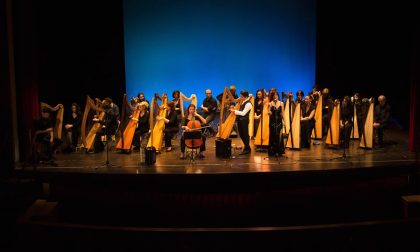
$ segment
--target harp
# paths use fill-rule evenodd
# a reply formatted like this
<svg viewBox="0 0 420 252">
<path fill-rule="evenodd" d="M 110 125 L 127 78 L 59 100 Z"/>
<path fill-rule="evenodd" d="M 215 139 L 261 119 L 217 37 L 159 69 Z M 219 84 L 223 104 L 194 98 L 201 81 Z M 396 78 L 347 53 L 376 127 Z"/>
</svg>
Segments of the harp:
<svg viewBox="0 0 420 252">
<path fill-rule="evenodd" d="M 185 115 L 184 106 L 184 100 L 187 101 L 191 101 L 191 104 L 194 104 L 197 109 L 197 98 L 195 94 L 191 94 L 191 96 L 189 97 L 185 96 L 181 91 L 180 93 L 180 103 L 181 117 L 182 119 Z M 187 112 L 188 114 L 188 111 Z"/>
<path fill-rule="evenodd" d="M 163 132 L 165 128 L 165 124 L 164 120 L 161 120 L 157 121 L 154 125 L 154 115 L 155 113 L 159 115 L 161 117 L 166 117 L 167 95 L 163 94 L 161 98 L 162 102 L 162 106 L 159 106 L 156 100 L 158 98 L 154 97 L 152 100 L 150 111 L 149 119 L 150 129 L 153 129 L 151 133 L 151 135 L 148 141 L 147 147 L 155 147 L 156 151 L 160 151 L 162 147 L 163 136 Z"/>
<path fill-rule="evenodd" d="M 361 133 L 360 143 L 359 147 L 363 148 L 372 149 L 373 147 L 374 132 L 373 131 L 374 111 L 374 101 L 372 98 L 370 102 L 368 112 L 365 121 L 362 134 Z"/>
<path fill-rule="evenodd" d="M 336 100 L 334 104 L 333 112 L 331 118 L 330 123 L 330 127 L 329 127 L 326 139 L 326 144 L 331 145 L 339 145 L 340 141 L 339 135 L 340 129 L 340 101 Z"/>
<path fill-rule="evenodd" d="M 356 104 L 354 104 L 353 109 L 354 107 L 353 124 L 353 125 L 350 137 L 352 139 L 358 139 L 359 137 L 358 122 L 357 117 Z"/>
<path fill-rule="evenodd" d="M 254 128 L 254 106 L 255 100 L 253 95 L 251 94 L 249 94 L 249 101 L 250 101 L 252 105 L 251 109 L 249 113 L 249 121 L 248 128 L 249 136 L 251 137 L 253 136 Z"/>
<path fill-rule="evenodd" d="M 295 104 L 292 100 L 292 95 L 293 94 L 289 93 L 286 102 L 284 112 L 284 120 L 285 124 L 283 128 L 283 133 L 288 134 L 289 134 L 292 121 L 293 121 L 294 112 L 295 108 Z"/>
<path fill-rule="evenodd" d="M 269 108 L 269 100 L 267 96 L 264 100 L 263 110 L 261 114 L 261 118 L 258 127 L 254 142 L 254 145 L 267 146 L 269 145 L 269 116 L 268 112 Z"/>
<path fill-rule="evenodd" d="M 320 95 L 315 109 L 315 125 L 311 135 L 313 139 L 322 139 L 322 110 L 323 102 L 322 95 Z"/>
<path fill-rule="evenodd" d="M 126 107 L 128 105 L 133 112 L 130 118 L 115 147 L 115 148 L 119 150 L 123 150 L 127 151 L 131 150 L 131 147 L 133 139 L 139 118 L 140 112 L 140 110 L 137 103 L 133 108 L 127 99 L 127 95 L 125 93 L 123 99 L 123 104 L 121 120 L 122 121 L 124 120 Z"/>
<path fill-rule="evenodd" d="M 225 106 L 227 102 L 234 102 L 235 100 L 230 91 L 229 88 L 225 87 L 223 94 L 222 102 L 221 106 L 220 117 L 219 130 L 216 136 L 222 139 L 228 139 L 232 130 L 234 123 L 235 123 L 236 117 L 235 113 L 231 112 L 230 113 L 227 117 L 225 121 L 223 123 L 224 114 Z M 240 103 L 238 102 L 235 107 L 235 109 L 239 109 L 240 107 Z"/>
<path fill-rule="evenodd" d="M 56 112 L 55 120 L 53 125 L 53 137 L 57 139 L 62 139 L 62 129 L 63 121 L 64 107 L 62 104 L 58 104 L 54 107 L 53 107 L 46 103 L 41 102 L 40 104 L 41 112 L 42 110 L 42 109 L 46 108 L 53 112 Z"/>
<path fill-rule="evenodd" d="M 299 149 L 301 148 L 300 143 L 300 136 L 301 126 L 300 122 L 301 116 L 301 107 L 300 109 L 301 104 L 299 102 L 296 106 L 295 111 L 292 122 L 287 141 L 286 146 L 288 148 L 295 149 Z"/>
<path fill-rule="evenodd" d="M 86 126 L 89 113 L 92 109 L 96 114 L 96 115 L 99 120 L 100 121 L 104 121 L 103 120 L 105 116 L 105 111 L 103 111 L 100 107 L 100 100 L 96 99 L 96 105 L 94 100 L 88 96 L 87 97 L 82 123 L 81 130 L 82 145 L 81 147 L 86 149 L 86 151 L 92 150 L 96 134 L 102 127 L 101 122 L 94 122 L 87 135 L 86 137 Z"/>
</svg>

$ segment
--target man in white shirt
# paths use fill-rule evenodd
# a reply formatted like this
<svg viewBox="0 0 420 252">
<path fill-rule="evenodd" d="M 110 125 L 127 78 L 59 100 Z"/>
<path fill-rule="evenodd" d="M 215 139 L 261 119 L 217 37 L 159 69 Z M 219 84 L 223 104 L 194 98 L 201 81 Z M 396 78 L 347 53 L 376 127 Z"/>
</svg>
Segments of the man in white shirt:
<svg viewBox="0 0 420 252">
<path fill-rule="evenodd" d="M 241 105 L 239 110 L 231 109 L 231 111 L 235 113 L 236 116 L 237 114 L 238 129 L 240 137 L 244 145 L 243 151 L 239 154 L 242 155 L 250 154 L 251 150 L 249 143 L 250 143 L 250 138 L 248 130 L 249 118 L 249 114 L 251 110 L 252 106 L 249 95 L 248 91 L 244 90 L 243 89 L 240 93 L 240 97 L 243 101 Z"/>
</svg>

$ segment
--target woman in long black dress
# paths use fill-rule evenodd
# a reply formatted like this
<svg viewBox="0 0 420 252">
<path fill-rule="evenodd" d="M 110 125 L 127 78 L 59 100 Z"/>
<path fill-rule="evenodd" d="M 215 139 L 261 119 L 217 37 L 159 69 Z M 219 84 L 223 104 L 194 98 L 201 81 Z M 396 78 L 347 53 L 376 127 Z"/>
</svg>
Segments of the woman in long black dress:
<svg viewBox="0 0 420 252">
<path fill-rule="evenodd" d="M 283 127 L 283 102 L 280 102 L 278 92 L 275 90 L 270 90 L 270 94 L 269 98 L 270 102 L 269 107 L 269 113 L 268 111 L 270 117 L 269 122 L 269 153 L 268 151 L 269 156 L 281 156 L 284 152 L 284 145 L 281 132 Z"/>
</svg>

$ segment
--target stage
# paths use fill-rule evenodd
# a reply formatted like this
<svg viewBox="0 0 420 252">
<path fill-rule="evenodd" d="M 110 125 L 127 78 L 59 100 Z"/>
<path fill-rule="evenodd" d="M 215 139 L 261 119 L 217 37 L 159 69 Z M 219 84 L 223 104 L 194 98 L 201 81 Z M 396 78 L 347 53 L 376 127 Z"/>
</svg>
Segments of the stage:
<svg viewBox="0 0 420 252">
<path fill-rule="evenodd" d="M 54 171 L 84 173 L 108 173 L 113 174 L 117 173 L 134 174 L 180 174 L 201 173 L 208 174 L 231 173 L 290 172 L 321 171 L 343 169 L 356 169 L 389 166 L 396 167 L 413 165 L 416 160 L 415 153 L 408 152 L 408 136 L 405 132 L 395 129 L 387 132 L 387 139 L 384 148 L 363 149 L 359 147 L 359 140 L 351 140 L 349 149 L 344 149 L 337 147 L 329 147 L 323 141 L 318 145 L 311 145 L 311 149 L 292 150 L 286 148 L 286 152 L 283 156 L 275 157 L 269 157 L 266 150 L 261 151 L 253 146 L 253 141 L 251 141 L 252 152 L 248 155 L 240 155 L 242 143 L 239 137 L 232 139 L 232 153 L 231 158 L 222 158 L 216 157 L 215 137 L 207 138 L 206 145 L 205 158 L 192 161 L 188 158 L 182 160 L 179 158 L 180 154 L 179 137 L 173 140 L 173 150 L 167 153 L 163 147 L 162 152 L 157 155 L 155 165 L 144 165 L 144 152 L 133 152 L 126 154 L 115 150 L 111 141 L 108 156 L 109 165 L 106 165 L 107 155 L 106 151 L 94 154 L 87 154 L 83 149 L 72 153 L 56 153 L 55 158 L 56 167 L 49 164 L 26 164 L 18 167 L 18 169 L 45 171 Z"/>
</svg>

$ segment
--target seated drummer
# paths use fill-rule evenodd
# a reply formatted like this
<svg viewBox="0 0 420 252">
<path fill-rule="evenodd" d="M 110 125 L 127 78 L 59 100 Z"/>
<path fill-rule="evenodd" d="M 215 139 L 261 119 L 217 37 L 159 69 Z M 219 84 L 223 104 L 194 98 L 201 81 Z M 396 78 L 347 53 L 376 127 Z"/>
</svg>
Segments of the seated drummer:
<svg viewBox="0 0 420 252">
<path fill-rule="evenodd" d="M 194 124 L 192 120 L 200 122 L 198 125 L 205 124 L 207 120 L 196 112 L 196 107 L 194 104 L 190 104 L 187 109 L 188 112 L 182 120 L 181 126 L 184 131 L 185 132 L 189 132 L 194 130 L 195 122 Z M 185 149 L 186 145 L 185 143 L 186 141 L 184 135 L 181 138 L 180 142 L 181 148 L 181 152 L 180 159 L 184 159 L 185 157 Z M 198 158 L 204 158 L 203 152 L 205 151 L 205 142 L 206 138 L 202 133 L 202 143 L 200 147 L 200 151 L 198 155 Z M 199 129 L 200 131 L 201 133 L 201 129 Z"/>
</svg>

